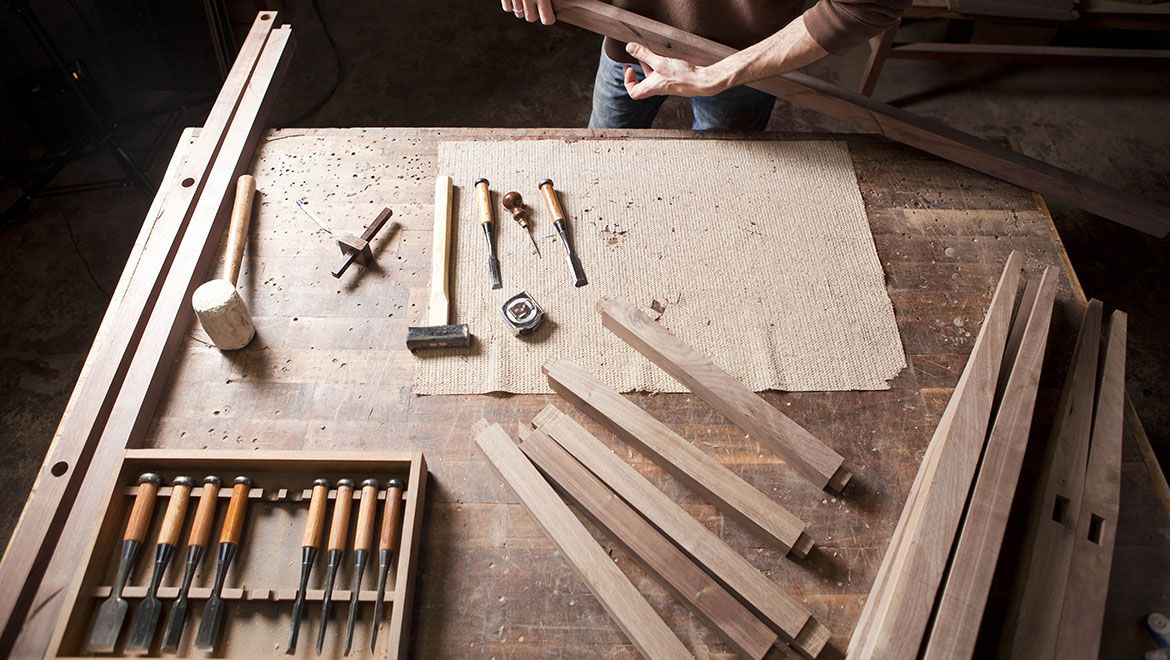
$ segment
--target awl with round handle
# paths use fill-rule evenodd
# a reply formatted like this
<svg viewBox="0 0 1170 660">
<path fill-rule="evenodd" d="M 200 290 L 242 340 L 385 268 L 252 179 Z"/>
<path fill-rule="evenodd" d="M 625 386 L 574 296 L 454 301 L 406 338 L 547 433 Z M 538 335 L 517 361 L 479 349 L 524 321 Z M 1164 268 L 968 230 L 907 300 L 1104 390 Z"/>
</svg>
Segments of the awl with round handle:
<svg viewBox="0 0 1170 660">
<path fill-rule="evenodd" d="M 165 652 L 172 652 L 178 649 L 186 619 L 186 614 L 189 603 L 189 594 L 195 574 L 202 562 L 214 520 L 218 502 L 218 495 L 223 480 L 213 475 L 205 477 L 201 494 L 187 542 L 187 549 L 183 580 L 177 597 L 172 605 L 164 632 L 161 650 Z"/>
<path fill-rule="evenodd" d="M 546 179 L 539 184 L 539 188 L 542 193 L 548 210 L 554 219 L 554 226 L 565 248 L 575 287 L 585 286 L 588 282 L 579 259 L 568 236 L 567 217 L 560 202 L 551 179 Z"/>
<path fill-rule="evenodd" d="M 379 539 L 379 561 L 377 595 L 373 620 L 371 628 L 370 646 L 371 654 L 375 651 L 377 639 L 384 614 L 384 601 L 387 579 L 393 556 L 397 550 L 400 536 L 400 528 L 402 517 L 404 483 L 398 479 L 390 479 L 387 484 L 386 500 Z"/>
<path fill-rule="evenodd" d="M 136 563 L 137 558 L 151 522 L 156 496 L 162 480 L 158 474 L 146 473 L 139 476 L 137 492 L 123 539 L 116 577 L 109 597 L 100 607 L 86 646 L 88 653 L 110 653 L 114 651 L 129 605 L 122 595 L 123 590 Z"/>
<path fill-rule="evenodd" d="M 240 476 L 233 481 L 233 488 L 220 537 L 215 578 L 211 594 L 205 605 L 195 643 L 197 649 L 215 649 L 222 623 L 225 604 L 222 598 L 222 591 L 228 570 L 236 554 L 242 533 L 249 494 L 252 486 L 251 480 L 246 477 Z"/>
<path fill-rule="evenodd" d="M 362 482 L 354 544 L 354 568 L 346 631 L 346 638 L 343 654 L 348 656 L 352 645 L 353 635 L 359 603 L 359 596 L 364 572 L 372 546 L 378 495 L 380 484 L 376 479 L 367 479 Z"/>
<path fill-rule="evenodd" d="M 286 647 L 286 653 L 293 654 L 296 649 L 310 575 L 320 548 L 323 533 L 328 495 L 331 484 L 327 479 L 318 479 L 313 482 L 311 498 L 302 541 L 301 571 L 297 595 L 293 607 L 290 634 Z"/>
<path fill-rule="evenodd" d="M 224 350 L 243 349 L 255 336 L 255 328 L 249 311 L 236 286 L 244 249 L 249 229 L 252 206 L 256 190 L 256 180 L 246 173 L 239 178 L 228 231 L 227 252 L 221 277 L 202 284 L 192 295 L 192 306 L 204 330 L 217 349 Z"/>
<path fill-rule="evenodd" d="M 162 579 L 174 553 L 185 519 L 189 496 L 194 485 L 191 477 L 181 476 L 172 480 L 170 497 L 164 516 L 157 543 L 152 576 L 147 594 L 137 607 L 125 648 L 126 652 L 142 652 L 149 649 L 157 629 L 162 606 L 157 594 Z"/>
<path fill-rule="evenodd" d="M 481 222 L 488 248 L 488 255 L 489 271 L 491 279 L 491 286 L 492 290 L 502 288 L 502 280 L 500 272 L 500 264 L 497 256 L 493 237 L 494 213 L 488 179 L 480 178 L 474 183 L 477 193 L 477 198 L 481 216 Z"/>
<path fill-rule="evenodd" d="M 327 567 L 326 584 L 322 602 L 322 611 L 316 645 L 318 656 L 322 653 L 329 615 L 329 610 L 336 576 L 345 552 L 353 496 L 354 482 L 349 479 L 342 479 L 337 482 L 336 500 L 334 506 L 327 545 Z"/>
</svg>

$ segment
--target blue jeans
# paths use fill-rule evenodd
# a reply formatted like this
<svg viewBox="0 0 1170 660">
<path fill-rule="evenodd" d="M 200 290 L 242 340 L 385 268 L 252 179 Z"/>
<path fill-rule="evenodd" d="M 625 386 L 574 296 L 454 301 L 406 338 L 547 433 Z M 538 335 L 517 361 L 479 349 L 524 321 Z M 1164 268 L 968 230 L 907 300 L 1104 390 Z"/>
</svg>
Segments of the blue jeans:
<svg viewBox="0 0 1170 660">
<path fill-rule="evenodd" d="M 640 100 L 632 100 L 624 87 L 624 69 L 627 65 L 608 58 L 603 48 L 594 86 L 589 128 L 649 128 L 666 97 L 658 96 Z M 692 130 L 715 130 L 761 131 L 766 128 L 775 100 L 773 96 L 745 86 L 732 88 L 712 97 L 691 97 L 693 115 Z M 639 80 L 645 77 L 640 65 L 632 65 Z"/>
</svg>

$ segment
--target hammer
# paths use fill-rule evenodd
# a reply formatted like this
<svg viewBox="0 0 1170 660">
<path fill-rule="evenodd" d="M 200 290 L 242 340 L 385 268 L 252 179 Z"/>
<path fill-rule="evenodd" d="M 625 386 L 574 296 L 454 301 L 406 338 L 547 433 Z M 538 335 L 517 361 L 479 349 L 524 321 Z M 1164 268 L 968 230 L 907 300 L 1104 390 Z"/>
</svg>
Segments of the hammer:
<svg viewBox="0 0 1170 660">
<path fill-rule="evenodd" d="M 434 213 L 435 224 L 433 235 L 431 284 L 432 288 L 428 311 L 428 327 L 409 327 L 406 343 L 408 349 L 412 351 L 423 348 L 466 347 L 471 343 L 469 329 L 466 324 L 448 325 L 449 302 L 448 297 L 448 265 L 450 245 L 449 237 L 451 220 L 452 181 L 450 176 L 441 175 L 436 178 Z"/>
<path fill-rule="evenodd" d="M 204 330 L 219 350 L 233 350 L 245 347 L 253 338 L 255 329 L 248 309 L 235 287 L 249 227 L 252 204 L 256 188 L 255 178 L 246 174 L 239 178 L 228 232 L 227 251 L 221 278 L 203 283 L 192 295 L 192 306 Z"/>
</svg>

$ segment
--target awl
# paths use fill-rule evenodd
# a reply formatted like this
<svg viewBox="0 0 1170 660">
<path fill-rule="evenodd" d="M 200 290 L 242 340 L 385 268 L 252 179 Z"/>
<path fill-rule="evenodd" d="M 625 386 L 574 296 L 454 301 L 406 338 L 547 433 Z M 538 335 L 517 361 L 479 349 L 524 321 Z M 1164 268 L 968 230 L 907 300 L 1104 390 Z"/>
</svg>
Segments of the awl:
<svg viewBox="0 0 1170 660">
<path fill-rule="evenodd" d="M 329 608 L 336 576 L 345 552 L 353 496 L 354 482 L 349 479 L 338 480 L 335 501 L 327 546 L 327 566 L 326 583 L 322 603 L 322 609 L 316 645 L 318 655 L 322 654 L 329 616 Z"/>
<path fill-rule="evenodd" d="M 240 476 L 233 481 L 233 489 L 220 537 L 215 578 L 211 594 L 205 605 L 195 643 L 196 649 L 213 649 L 217 643 L 222 622 L 225 604 L 222 598 L 222 592 L 228 569 L 236 554 L 241 536 L 248 499 L 252 484 L 251 480 L 246 477 Z"/>
<path fill-rule="evenodd" d="M 189 496 L 193 487 L 193 482 L 190 477 L 180 476 L 172 480 L 170 497 L 164 516 L 156 547 L 153 571 L 147 594 L 139 604 L 132 622 L 130 635 L 125 647 L 125 652 L 143 652 L 148 650 L 154 638 L 162 608 L 162 604 L 157 595 L 160 584 L 173 555 L 185 520 Z"/>
<path fill-rule="evenodd" d="M 488 179 L 480 178 L 475 183 L 479 207 L 481 215 L 481 222 L 488 248 L 488 262 L 492 289 L 502 289 L 502 280 L 500 272 L 500 264 L 496 252 L 493 237 L 494 215 Z"/>
<path fill-rule="evenodd" d="M 379 561 L 377 594 L 373 621 L 371 626 L 370 649 L 372 654 L 375 650 L 377 640 L 384 613 L 384 602 L 387 578 L 394 553 L 397 549 L 400 535 L 399 529 L 402 517 L 404 483 L 398 479 L 390 479 L 387 484 L 386 503 L 379 538 Z"/>
<path fill-rule="evenodd" d="M 188 538 L 183 580 L 178 595 L 171 608 L 164 633 L 161 651 L 172 652 L 178 649 L 185 624 L 189 600 L 189 594 L 195 574 L 201 564 L 214 520 L 218 502 L 218 495 L 222 482 L 217 476 L 207 476 L 204 480 L 199 502 Z"/>
<path fill-rule="evenodd" d="M 318 553 L 322 539 L 328 494 L 331 484 L 327 479 L 318 479 L 313 482 L 313 487 L 302 542 L 302 553 L 300 577 L 297 595 L 293 608 L 290 634 L 286 647 L 286 653 L 291 654 L 295 653 L 302 618 L 309 578 Z"/>
<path fill-rule="evenodd" d="M 546 179 L 539 184 L 539 188 L 542 193 L 549 212 L 554 217 L 554 225 L 565 248 L 575 287 L 583 287 L 588 283 L 579 259 L 568 236 L 567 217 L 562 207 L 551 179 Z"/>
</svg>

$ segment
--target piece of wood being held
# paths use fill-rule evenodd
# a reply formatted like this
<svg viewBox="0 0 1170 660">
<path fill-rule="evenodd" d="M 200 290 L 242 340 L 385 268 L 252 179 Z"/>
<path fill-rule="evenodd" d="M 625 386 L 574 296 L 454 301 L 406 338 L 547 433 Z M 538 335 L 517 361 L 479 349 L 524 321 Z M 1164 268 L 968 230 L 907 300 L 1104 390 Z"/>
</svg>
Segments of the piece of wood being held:
<svg viewBox="0 0 1170 660">
<path fill-rule="evenodd" d="M 221 350 L 233 350 L 242 348 L 250 342 L 255 334 L 255 328 L 249 311 L 236 286 L 244 248 L 249 230 L 251 211 L 256 189 L 255 177 L 246 174 L 239 177 L 228 233 L 226 256 L 221 277 L 202 284 L 192 295 L 193 308 L 204 330 L 215 346 Z"/>
</svg>

